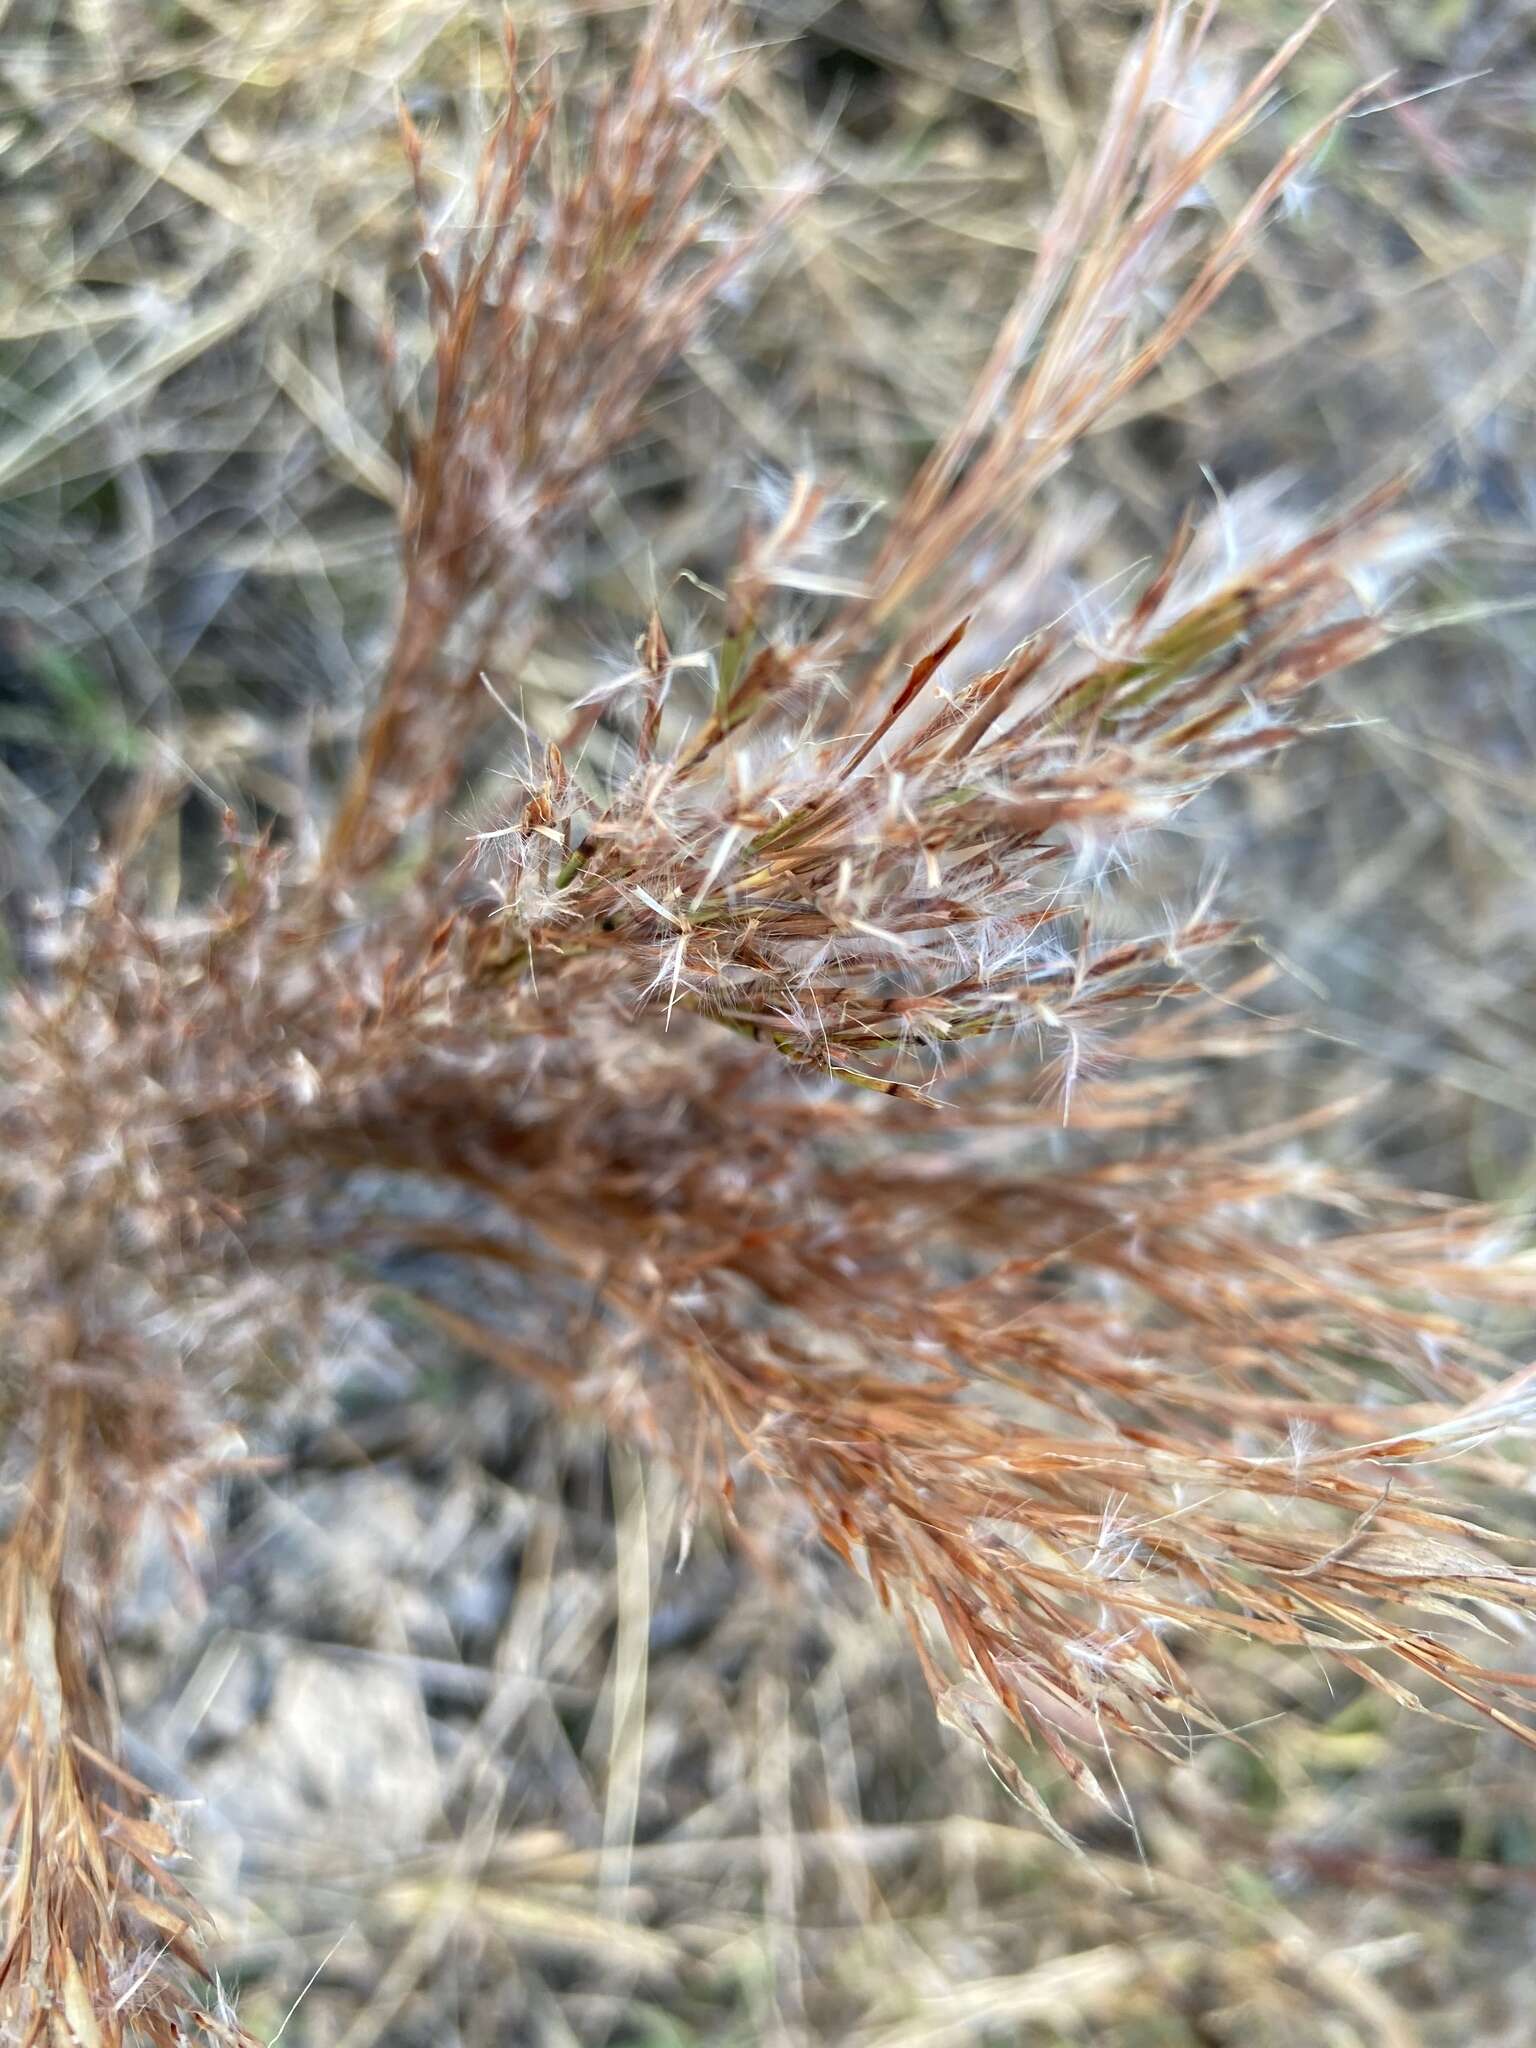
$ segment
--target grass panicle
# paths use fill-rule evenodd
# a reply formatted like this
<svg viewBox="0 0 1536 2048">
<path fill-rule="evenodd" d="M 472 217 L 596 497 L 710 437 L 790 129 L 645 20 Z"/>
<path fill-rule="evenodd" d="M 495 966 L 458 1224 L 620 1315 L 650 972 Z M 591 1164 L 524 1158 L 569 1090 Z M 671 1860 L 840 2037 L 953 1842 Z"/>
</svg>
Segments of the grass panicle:
<svg viewBox="0 0 1536 2048">
<path fill-rule="evenodd" d="M 1530 1624 L 1536 1580 L 1476 1509 L 1476 1489 L 1536 1400 L 1495 1340 L 1531 1299 L 1530 1255 L 1499 1249 L 1498 1218 L 1312 1161 L 1306 1117 L 1248 1134 L 1197 1129 L 1201 1076 L 1266 1041 L 1277 1024 L 1200 875 L 1183 911 L 1148 914 L 1126 874 L 1138 836 L 1310 730 L 1322 680 L 1390 644 L 1390 624 L 1356 595 L 1411 532 L 1393 483 L 1239 560 L 1194 517 L 1085 632 L 1019 613 L 1041 487 L 1214 304 L 1329 125 L 1298 137 L 1222 223 L 1190 200 L 1268 102 L 1298 36 L 1197 130 L 1178 108 L 1204 26 L 1162 7 L 1125 66 L 1093 158 L 1069 181 L 973 392 L 893 507 L 857 519 L 809 473 L 768 493 L 724 587 L 633 620 L 634 661 L 553 731 L 507 730 L 519 766 L 473 837 L 459 801 L 518 685 L 507 656 L 559 602 L 559 555 L 656 391 L 783 215 L 725 195 L 720 118 L 746 58 L 728 16 L 660 8 L 625 81 L 593 109 L 517 69 L 455 235 L 423 250 L 434 352 L 407 437 L 397 633 L 333 809 L 306 835 L 226 827 L 222 886 L 167 906 L 139 858 L 175 791 L 146 778 L 89 886 L 46 907 L 31 981 L 10 997 L 0 1120 L 5 1454 L 25 1500 L 0 1557 L 7 1802 L 0 2038 L 20 2043 L 239 2038 L 204 1978 L 198 1913 L 171 1868 L 177 1842 L 118 1750 L 106 1659 L 114 1595 L 150 1520 L 196 1549 L 198 1496 L 270 1405 L 324 1376 L 329 1318 L 382 1285 L 438 1330 L 676 1462 L 702 1513 L 758 1478 L 904 1622 L 940 1709 L 1033 1805 L 1018 1746 L 1035 1745 L 1111 1813 L 1117 1745 L 1166 1750 L 1219 1723 L 1184 1666 L 1193 1637 L 1244 1638 L 1329 1658 L 1412 1709 L 1457 1700 L 1532 1742 L 1531 1679 L 1498 1649 Z M 433 149 L 406 120 L 405 148 L 430 217 Z"/>
</svg>

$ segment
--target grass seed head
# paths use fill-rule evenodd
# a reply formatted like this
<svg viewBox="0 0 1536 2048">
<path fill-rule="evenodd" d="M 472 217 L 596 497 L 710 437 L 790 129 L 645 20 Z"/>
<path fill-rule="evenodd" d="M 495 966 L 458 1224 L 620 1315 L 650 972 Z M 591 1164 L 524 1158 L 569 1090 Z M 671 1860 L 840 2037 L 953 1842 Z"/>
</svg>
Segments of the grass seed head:
<svg viewBox="0 0 1536 2048">
<path fill-rule="evenodd" d="M 632 663 L 585 698 L 562 742 L 531 735 L 505 811 L 472 836 L 450 826 L 473 743 L 512 689 L 494 653 L 539 623 L 561 544 L 764 226 L 724 226 L 719 112 L 738 65 L 722 15 L 661 9 L 626 79 L 558 138 L 548 77 L 511 91 L 475 174 L 463 226 L 422 253 L 434 348 L 407 454 L 397 635 L 332 818 L 285 848 L 231 829 L 217 895 L 165 909 L 134 866 L 135 826 L 90 891 L 52 907 L 46 962 L 9 1006 L 0 1181 L 6 1451 L 24 1501 L 1 1561 L 9 1847 L 0 1983 L 10 2040 L 231 2037 L 199 1992 L 198 1928 L 152 1798 L 119 1763 L 100 1648 L 128 1538 L 155 1518 L 193 1538 L 196 1494 L 227 1429 L 284 1397 L 328 1311 L 409 1248 L 476 1284 L 416 1288 L 415 1311 L 489 1360 L 606 1416 L 727 1506 L 753 1473 L 906 1624 L 940 1709 L 1037 1808 L 1009 1741 L 1035 1744 L 1110 1811 L 1116 1742 L 1176 1753 L 1212 1722 L 1179 1655 L 1198 1633 L 1324 1653 L 1413 1708 L 1434 1687 L 1531 1740 L 1527 1682 L 1463 1648 L 1453 1618 L 1524 1627 L 1534 1581 L 1459 1505 L 1495 1432 L 1529 1424 L 1527 1380 L 1505 1381 L 1488 1326 L 1530 1297 L 1529 1261 L 1489 1252 L 1491 1218 L 1286 1156 L 1306 1128 L 1197 1140 L 1183 1114 L 1208 1060 L 1238 1057 L 1267 1035 L 1213 910 L 1149 919 L 1131 901 L 1137 835 L 1304 732 L 1318 683 L 1391 637 L 1367 596 L 1401 549 L 1389 487 L 1302 532 L 1229 506 L 1082 620 L 1044 623 L 1019 598 L 1043 573 L 1034 506 L 1083 435 L 1171 354 L 1227 282 L 1319 136 L 1288 148 L 1229 223 L 1184 220 L 1216 159 L 1260 112 L 1295 41 L 1194 128 L 1179 112 L 1198 35 L 1162 9 L 1117 86 L 1096 157 L 1070 183 L 974 392 L 898 503 L 866 519 L 807 475 L 766 490 L 698 637 L 663 607 L 638 625 Z M 406 120 L 403 143 L 431 218 L 432 147 Z M 611 725 L 606 769 L 584 752 Z"/>
</svg>

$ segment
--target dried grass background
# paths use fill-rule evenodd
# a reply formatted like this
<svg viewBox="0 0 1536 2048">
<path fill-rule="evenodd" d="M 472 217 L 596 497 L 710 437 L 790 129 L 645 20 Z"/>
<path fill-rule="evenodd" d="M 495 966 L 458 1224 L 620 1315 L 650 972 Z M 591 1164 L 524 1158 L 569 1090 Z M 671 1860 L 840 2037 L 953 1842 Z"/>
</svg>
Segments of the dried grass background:
<svg viewBox="0 0 1536 2048">
<path fill-rule="evenodd" d="M 259 1463 L 222 1482 L 193 1585 L 166 1545 L 147 1544 L 116 1625 L 127 1768 L 185 1815 L 189 1879 L 216 1920 L 208 1950 L 252 2034 L 295 2042 L 710 2042 L 1522 2043 L 1530 2034 L 1536 1799 L 1528 1753 L 1500 1729 L 1411 1717 L 1347 1672 L 1257 1643 L 1185 1651 L 1206 1703 L 1244 1742 L 1202 1740 L 1184 1762 L 1116 1750 L 1133 1833 L 1037 1754 L 1021 1763 L 1077 1850 L 1026 1818 L 975 1748 L 940 1726 L 905 1635 L 765 1494 L 745 1499 L 740 1533 L 691 1516 L 685 1479 L 474 1362 L 446 1329 L 388 1317 L 331 1323 L 329 1396 L 280 1406 Z M 453 5 L 13 5 L 0 21 L 7 271 L 0 283 L 3 852 L 13 970 L 48 943 L 26 906 L 85 873 L 91 837 L 169 748 L 189 785 L 146 849 L 159 904 L 205 889 L 219 867 L 222 811 L 299 827 L 335 780 L 393 623 L 400 441 L 382 403 L 377 334 L 393 303 L 403 355 L 422 352 L 410 181 L 394 117 L 402 93 L 438 167 L 470 164 L 500 103 L 499 13 Z M 1533 543 L 1528 316 L 1536 19 L 1526 7 L 1341 5 L 1288 69 L 1283 101 L 1210 180 L 1218 218 L 1350 89 L 1390 68 L 1396 108 L 1346 122 L 1221 307 L 1048 487 L 1049 533 L 1088 621 L 1130 563 L 1163 555 L 1190 500 L 1265 547 L 1430 445 L 1413 515 L 1440 528 L 1414 599 L 1439 625 L 1324 686 L 1335 729 L 1202 799 L 1132 877 L 1148 902 L 1216 894 L 1286 969 L 1269 1000 L 1302 1026 L 1236 1069 L 1206 1064 L 1192 1115 L 1206 1133 L 1281 1123 L 1330 1099 L 1361 1098 L 1304 1137 L 1314 1158 L 1518 1210 L 1533 1188 L 1532 701 L 1526 615 Z M 530 723 L 557 732 L 595 677 L 624 671 L 655 593 L 726 578 L 758 478 L 815 464 L 863 499 L 892 498 L 965 397 L 1068 164 L 1094 146 L 1131 10 L 943 5 L 759 11 L 765 55 L 727 106 L 723 172 L 744 193 L 781 193 L 813 156 L 830 175 L 683 351 L 551 577 L 550 623 L 516 666 Z M 641 26 L 628 11 L 519 14 L 525 49 L 596 76 L 621 72 Z M 1303 15 L 1232 2 L 1212 49 L 1251 70 Z M 1478 1477 L 1492 1521 L 1528 1536 L 1530 1485 L 1515 1442 Z M 402 1292 L 434 1277 L 423 1249 L 390 1269 Z"/>
</svg>

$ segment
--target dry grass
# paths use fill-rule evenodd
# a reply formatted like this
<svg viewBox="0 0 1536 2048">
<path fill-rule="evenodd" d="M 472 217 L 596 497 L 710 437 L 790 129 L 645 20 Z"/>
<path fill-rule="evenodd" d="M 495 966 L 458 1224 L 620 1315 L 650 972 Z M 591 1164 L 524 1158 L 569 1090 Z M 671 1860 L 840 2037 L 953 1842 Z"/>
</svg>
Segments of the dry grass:
<svg viewBox="0 0 1536 2048">
<path fill-rule="evenodd" d="M 1369 115 L 1374 31 L 1351 11 L 1236 63 L 1242 26 L 1156 20 L 1109 86 L 1099 34 L 1054 26 L 1004 69 L 950 24 L 912 68 L 864 17 L 815 33 L 800 88 L 851 94 L 806 175 L 794 45 L 748 57 L 739 25 L 697 12 L 593 34 L 594 92 L 536 53 L 505 115 L 478 104 L 490 47 L 452 10 L 26 18 L 7 47 L 19 203 L 45 230 L 10 317 L 18 430 L 1 458 L 17 546 L 15 928 L 4 1169 L 11 1845 L 4 1986 L 16 2039 L 174 2039 L 235 2029 L 208 1973 L 249 1977 L 243 2024 L 291 2039 L 1051 2039 L 1416 2039 L 1411 2009 L 1503 2025 L 1454 1943 L 1499 1944 L 1496 1907 L 1422 1921 L 1415 1888 L 1521 1886 L 1519 1752 L 1529 1730 L 1526 1379 L 1509 1369 L 1532 1281 L 1517 1235 L 1524 714 L 1489 671 L 1515 637 L 1499 604 L 1529 531 L 1487 516 L 1489 448 L 1511 432 L 1520 249 L 1488 176 L 1511 161 L 1512 71 L 1454 141 L 1424 100 Z M 1279 1054 L 1275 977 L 1234 950 L 1226 910 L 1256 908 L 1323 1036 L 1369 1039 L 1412 1079 L 1413 1146 L 1347 1092 L 1370 1063 Z M 429 245 L 423 300 L 385 315 L 379 238 L 406 218 L 383 118 L 396 77 L 441 121 L 404 142 Z M 214 1835 L 201 1848 L 206 1923 L 174 1875 L 169 1806 L 202 1739 L 204 1787 L 244 1845 L 242 1933 Z M 220 1470 L 226 1531 L 207 1620 L 172 1627 L 166 1559 L 191 1586 Z M 1325 202 L 1358 243 L 1392 191 L 1393 272 L 1340 278 Z M 1390 932 L 1396 1005 L 1375 1002 L 1358 923 L 1426 876 Z M 1422 709 L 1425 646 L 1481 665 L 1448 727 Z M 1413 1844 L 1413 1788 L 1456 1766 L 1455 1830 Z M 1336 831 L 1378 835 L 1335 892 L 1309 805 Z M 774 469 L 742 508 L 724 418 Z M 393 619 L 376 598 L 386 516 L 404 555 Z M 1454 323 L 1457 374 L 1412 331 L 1421 306 Z M 1394 717 L 1315 737 L 1328 696 Z M 911 1648 L 834 1569 L 840 1557 L 907 1621 Z M 612 1470 L 549 1407 L 604 1417 Z M 1234 466 L 1198 488 L 1205 411 Z M 91 172 L 108 151 L 136 165 L 104 208 Z M 472 1376 L 469 1355 L 539 1387 L 538 1404 Z M 1459 27 L 1469 53 L 1523 32 L 1491 17 Z M 1289 463 L 1304 516 L 1248 475 Z M 916 1674 L 973 1750 L 914 1711 Z"/>
</svg>

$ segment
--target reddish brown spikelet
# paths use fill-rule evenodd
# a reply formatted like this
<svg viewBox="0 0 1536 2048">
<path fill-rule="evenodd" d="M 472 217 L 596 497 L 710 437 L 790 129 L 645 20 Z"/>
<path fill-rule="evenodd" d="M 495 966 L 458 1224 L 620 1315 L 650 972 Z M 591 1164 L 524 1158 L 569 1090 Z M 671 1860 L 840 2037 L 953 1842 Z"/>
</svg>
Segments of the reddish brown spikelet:
<svg viewBox="0 0 1536 2048">
<path fill-rule="evenodd" d="M 508 622 L 528 613 L 559 537 L 584 507 L 606 464 L 631 434 L 648 391 L 691 342 L 712 300 L 749 254 L 747 237 L 728 235 L 706 247 L 704 188 L 719 148 L 713 114 L 735 69 L 720 16 L 708 0 L 660 8 L 625 82 L 597 108 L 585 151 L 569 162 L 546 147 L 554 103 L 548 94 L 526 107 L 519 85 L 516 37 L 509 28 L 506 56 L 512 90 L 479 162 L 471 217 L 451 262 L 429 247 L 421 255 L 434 335 L 429 423 L 410 439 L 402 522 L 405 578 L 399 631 L 354 775 L 332 826 L 326 872 L 339 883 L 370 870 L 409 824 L 455 789 L 468 743 L 489 705 L 479 677 Z M 425 189 L 427 151 L 407 113 L 401 112 L 405 149 L 420 191 Z"/>
<path fill-rule="evenodd" d="M 202 1915 L 171 1870 L 179 1844 L 157 1813 L 158 1801 L 115 1760 L 116 1729 L 95 1663 L 103 1653 L 94 1613 L 82 1607 L 72 1587 L 81 1580 L 81 1560 L 67 1554 L 80 1529 L 66 1492 L 85 1476 L 64 1422 L 52 1456 L 39 1462 L 33 1495 L 0 1560 L 0 1638 L 9 1646 L 4 1728 L 5 1818 L 4 1947 L 0 1951 L 0 2009 L 8 2039 L 118 2048 L 130 2040 L 164 2048 L 194 2040 L 255 2048 L 226 2011 L 209 2010 L 196 1986 L 205 1978 Z"/>
</svg>

